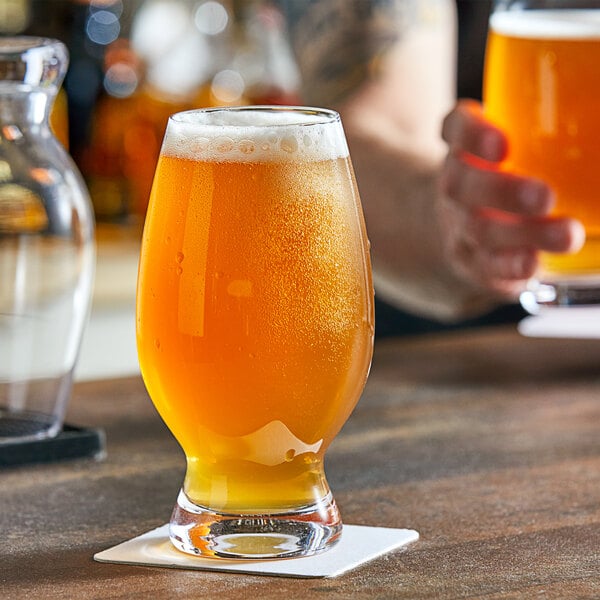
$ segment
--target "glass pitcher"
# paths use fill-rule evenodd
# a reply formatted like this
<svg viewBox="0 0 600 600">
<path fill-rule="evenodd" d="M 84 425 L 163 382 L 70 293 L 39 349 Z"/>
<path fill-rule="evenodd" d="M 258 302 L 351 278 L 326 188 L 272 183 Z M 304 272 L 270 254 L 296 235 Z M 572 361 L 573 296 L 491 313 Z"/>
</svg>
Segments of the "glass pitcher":
<svg viewBox="0 0 600 600">
<path fill-rule="evenodd" d="M 72 385 L 72 377 L 90 305 L 95 256 L 93 213 L 86 188 L 77 169 L 64 148 L 56 139 L 49 126 L 49 113 L 66 71 L 68 60 L 67 50 L 61 42 L 52 39 L 25 37 L 0 37 L 0 444 L 55 436 L 61 430 Z"/>
</svg>

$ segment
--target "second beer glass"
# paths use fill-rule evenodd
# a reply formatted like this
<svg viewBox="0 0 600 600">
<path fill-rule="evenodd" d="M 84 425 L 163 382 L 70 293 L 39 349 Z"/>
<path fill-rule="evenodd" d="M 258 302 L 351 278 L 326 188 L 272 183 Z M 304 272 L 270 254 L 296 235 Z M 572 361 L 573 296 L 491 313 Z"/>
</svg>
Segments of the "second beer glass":
<svg viewBox="0 0 600 600">
<path fill-rule="evenodd" d="M 313 554 L 329 547 L 341 536 L 341 520 L 323 471 L 324 453 L 356 405 L 367 377 L 373 346 L 373 301 L 368 247 L 359 199 L 342 127 L 337 113 L 319 109 L 262 107 L 199 110 L 176 114 L 169 121 L 155 177 L 144 232 L 138 286 L 137 319 L 138 352 L 144 380 L 153 402 L 187 455 L 187 473 L 171 519 L 170 536 L 176 547 L 188 553 L 229 558 L 276 558 Z"/>
<path fill-rule="evenodd" d="M 600 0 L 501 0 L 496 2 L 490 21 L 485 73 L 484 98 L 486 114 L 507 133 L 509 140 L 507 168 L 542 179 L 551 185 L 556 193 L 555 213 L 575 217 L 585 225 L 587 242 L 579 253 L 571 255 L 541 255 L 542 269 L 522 298 L 524 306 L 534 313 L 545 306 L 600 304 L 600 142 L 600 113 L 597 99 L 600 93 Z"/>
</svg>

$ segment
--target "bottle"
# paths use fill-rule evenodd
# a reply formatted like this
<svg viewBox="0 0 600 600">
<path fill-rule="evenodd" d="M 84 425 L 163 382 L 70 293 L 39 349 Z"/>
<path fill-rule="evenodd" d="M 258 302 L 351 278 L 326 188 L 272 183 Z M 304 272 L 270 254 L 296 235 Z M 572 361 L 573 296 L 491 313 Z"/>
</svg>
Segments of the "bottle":
<svg viewBox="0 0 600 600">
<path fill-rule="evenodd" d="M 61 430 L 72 387 L 72 377 L 90 307 L 95 261 L 94 225 L 93 213 L 87 190 L 75 165 L 49 126 L 49 113 L 66 71 L 68 60 L 67 50 L 61 42 L 52 39 L 22 36 L 0 38 L 0 445 L 56 436 Z"/>
</svg>

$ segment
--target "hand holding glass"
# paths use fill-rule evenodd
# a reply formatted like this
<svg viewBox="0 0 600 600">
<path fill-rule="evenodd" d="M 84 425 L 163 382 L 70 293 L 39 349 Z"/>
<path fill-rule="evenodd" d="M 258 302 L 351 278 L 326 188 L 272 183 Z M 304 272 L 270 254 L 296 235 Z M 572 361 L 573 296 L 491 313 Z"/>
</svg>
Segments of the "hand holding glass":
<svg viewBox="0 0 600 600">
<path fill-rule="evenodd" d="M 522 298 L 524 306 L 533 312 L 543 307 L 600 303 L 600 156 L 600 114 L 597 103 L 600 87 L 600 0 L 498 0 L 491 15 L 485 68 L 484 101 L 487 116 L 507 133 L 509 141 L 509 155 L 505 165 L 510 170 L 542 179 L 552 186 L 556 194 L 554 213 L 574 217 L 585 225 L 587 242 L 577 254 L 542 254 L 540 274 Z"/>
<path fill-rule="evenodd" d="M 357 189 L 339 116 L 334 112 L 318 109 L 266 107 L 197 110 L 178 114 L 170 118 L 155 176 L 144 232 L 138 284 L 137 317 L 138 352 L 144 380 L 153 402 L 187 455 L 187 474 L 171 519 L 170 536 L 176 547 L 188 553 L 233 558 L 277 558 L 312 554 L 330 547 L 341 535 L 342 523 L 323 470 L 324 453 L 356 405 L 365 383 L 372 355 L 373 333 L 373 302 L 368 247 Z"/>
</svg>

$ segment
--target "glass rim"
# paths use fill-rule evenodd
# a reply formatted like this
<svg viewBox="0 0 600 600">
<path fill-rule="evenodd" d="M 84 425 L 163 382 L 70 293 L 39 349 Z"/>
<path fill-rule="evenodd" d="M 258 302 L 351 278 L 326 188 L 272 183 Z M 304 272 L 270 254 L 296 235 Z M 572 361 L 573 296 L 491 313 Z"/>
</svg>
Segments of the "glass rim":
<svg viewBox="0 0 600 600">
<path fill-rule="evenodd" d="M 243 127 L 261 129 L 268 129 L 274 126 L 280 127 L 293 126 L 293 127 L 322 125 L 341 122 L 339 112 L 328 108 L 298 105 L 265 105 L 220 106 L 214 107 L 196 108 L 178 112 L 169 116 L 169 121 L 180 124 L 206 126 L 224 128 L 236 128 Z M 210 119 L 200 120 L 190 118 L 195 115 L 211 115 L 236 114 L 272 114 L 299 115 L 298 119 L 278 120 L 266 120 L 262 122 L 227 123 L 214 121 Z M 300 114 L 313 119 L 300 118 Z"/>
</svg>

